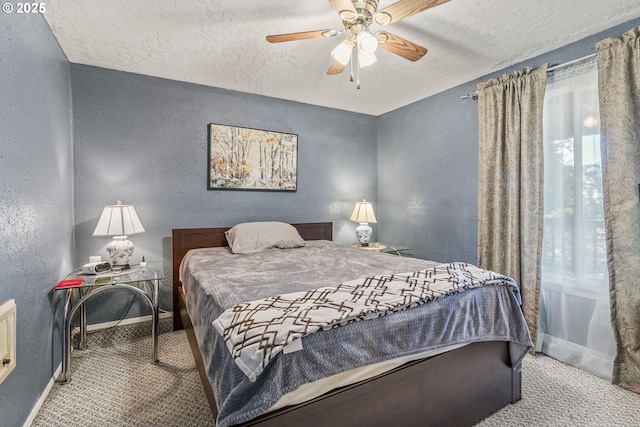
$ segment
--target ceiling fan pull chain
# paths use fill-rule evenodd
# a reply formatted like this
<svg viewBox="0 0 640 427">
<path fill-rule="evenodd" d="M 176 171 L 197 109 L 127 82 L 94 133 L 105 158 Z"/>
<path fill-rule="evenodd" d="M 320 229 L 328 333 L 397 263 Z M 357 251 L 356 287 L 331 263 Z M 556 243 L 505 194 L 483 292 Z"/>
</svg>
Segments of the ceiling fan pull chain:
<svg viewBox="0 0 640 427">
<path fill-rule="evenodd" d="M 354 66 L 356 70 L 356 78 L 357 76 L 356 87 L 358 89 L 360 89 L 360 66 L 359 55 L 356 47 L 354 53 L 352 63 L 355 63 Z"/>
<path fill-rule="evenodd" d="M 358 53 L 356 52 L 357 48 L 353 46 L 352 51 L 352 52 L 350 64 L 350 82 L 354 82 L 354 54 Z"/>
</svg>

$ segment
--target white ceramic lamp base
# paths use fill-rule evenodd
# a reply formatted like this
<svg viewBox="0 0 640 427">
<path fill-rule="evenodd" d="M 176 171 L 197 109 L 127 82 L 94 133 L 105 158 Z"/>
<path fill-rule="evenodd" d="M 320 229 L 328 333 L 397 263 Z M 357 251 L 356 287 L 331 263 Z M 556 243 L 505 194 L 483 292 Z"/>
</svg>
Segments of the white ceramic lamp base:
<svg viewBox="0 0 640 427">
<path fill-rule="evenodd" d="M 134 249 L 133 243 L 127 240 L 127 236 L 115 236 L 107 247 L 112 267 L 119 267 L 123 269 L 129 268 L 129 261 L 133 253 Z"/>
<path fill-rule="evenodd" d="M 356 232 L 359 243 L 363 246 L 368 246 L 372 233 L 372 228 L 367 224 L 369 223 L 362 223 L 357 227 L 356 228 Z"/>
</svg>

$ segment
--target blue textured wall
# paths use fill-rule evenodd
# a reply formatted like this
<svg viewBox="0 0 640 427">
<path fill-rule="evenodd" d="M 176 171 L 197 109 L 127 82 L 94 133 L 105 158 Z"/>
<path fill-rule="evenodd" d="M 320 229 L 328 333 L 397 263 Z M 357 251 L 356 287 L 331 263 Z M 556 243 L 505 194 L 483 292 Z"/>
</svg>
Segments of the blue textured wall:
<svg viewBox="0 0 640 427">
<path fill-rule="evenodd" d="M 162 307 L 171 311 L 171 228 L 229 226 L 243 221 L 278 220 L 289 222 L 334 221 L 334 239 L 355 243 L 355 223 L 348 221 L 355 202 L 364 197 L 376 202 L 377 117 L 338 110 L 99 68 L 72 64 L 74 128 L 76 266 L 86 261 L 90 255 L 106 255 L 107 237 L 91 237 L 103 206 L 119 200 L 134 205 L 147 232 L 129 237 L 135 246 L 134 262 L 144 255 L 147 261 L 164 263 L 168 280 L 162 294 Z M 207 190 L 208 123 L 226 124 L 298 134 L 298 192 L 276 192 Z M 102 301 L 91 308 L 90 322 L 108 321 L 127 304 L 127 299 L 115 293 L 108 302 Z M 137 304 L 133 305 L 130 315 L 137 315 Z"/>
<path fill-rule="evenodd" d="M 72 263 L 73 215 L 72 187 L 73 183 L 70 77 L 69 64 L 42 16 L 1 13 L 0 18 L 0 175 L 0 260 L 0 304 L 14 298 L 17 305 L 17 366 L 0 386 L 0 426 L 20 426 L 25 421 L 61 361 L 58 340 L 52 357 L 53 320 L 51 299 L 53 286 L 70 271 Z"/>
<path fill-rule="evenodd" d="M 455 261 L 477 263 L 478 158 L 478 126 L 477 101 L 459 99 L 462 95 L 476 90 L 477 83 L 524 67 L 537 66 L 545 63 L 556 64 L 573 60 L 595 52 L 595 43 L 607 37 L 619 35 L 640 24 L 639 18 L 580 41 L 503 70 L 422 100 L 379 117 L 378 154 L 378 201 L 380 205 L 378 219 L 380 241 L 409 246 L 418 257 L 440 261 Z"/>
<path fill-rule="evenodd" d="M 379 203 L 381 207 L 378 219 L 381 241 L 394 245 L 411 247 L 415 256 L 438 261 L 475 261 L 477 226 L 477 106 L 474 101 L 461 101 L 458 95 L 466 93 L 458 87 L 384 115 L 379 118 Z"/>
</svg>

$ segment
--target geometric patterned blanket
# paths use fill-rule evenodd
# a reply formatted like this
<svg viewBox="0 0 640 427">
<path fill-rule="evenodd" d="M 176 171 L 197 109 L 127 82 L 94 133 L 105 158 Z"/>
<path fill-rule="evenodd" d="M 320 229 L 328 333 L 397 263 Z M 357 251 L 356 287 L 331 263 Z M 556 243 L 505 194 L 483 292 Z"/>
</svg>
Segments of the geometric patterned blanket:
<svg viewBox="0 0 640 427">
<path fill-rule="evenodd" d="M 465 263 L 453 262 L 414 272 L 390 275 L 381 275 L 353 280 L 335 286 L 291 293 L 239 304 L 226 310 L 212 324 L 223 338 L 236 364 L 253 383 L 271 360 L 293 341 L 315 332 L 389 314 L 472 288 L 490 285 L 510 286 L 514 292 L 518 293 L 518 286 L 512 278 Z"/>
</svg>

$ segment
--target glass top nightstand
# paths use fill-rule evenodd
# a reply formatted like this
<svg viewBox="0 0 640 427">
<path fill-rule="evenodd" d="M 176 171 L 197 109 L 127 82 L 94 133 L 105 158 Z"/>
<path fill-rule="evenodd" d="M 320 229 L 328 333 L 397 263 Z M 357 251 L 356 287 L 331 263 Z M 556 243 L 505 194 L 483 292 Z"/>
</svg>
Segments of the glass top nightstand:
<svg viewBox="0 0 640 427">
<path fill-rule="evenodd" d="M 84 283 L 80 286 L 75 288 L 82 288 L 120 284 L 135 284 L 140 282 L 164 280 L 164 272 L 161 266 L 148 265 L 144 267 L 140 267 L 137 265 L 132 265 L 130 269 L 117 272 L 111 271 L 95 275 L 87 274 L 83 274 L 81 271 L 75 272 L 68 276 L 67 279 L 74 279 L 79 278 L 84 279 Z"/>
<path fill-rule="evenodd" d="M 358 248 L 363 250 L 376 251 L 381 251 L 387 248 L 385 247 L 387 246 L 377 243 L 370 243 L 369 245 L 365 246 L 364 246 L 360 244 L 355 244 L 354 246 Z"/>
<path fill-rule="evenodd" d="M 412 249 L 408 247 L 404 246 L 393 246 L 389 245 L 384 249 L 380 251 L 382 252 L 403 257 L 413 257 Z"/>
<path fill-rule="evenodd" d="M 71 382 L 70 366 L 71 344 L 71 336 L 73 319 L 76 313 L 80 311 L 80 349 L 86 349 L 86 301 L 96 295 L 104 291 L 114 289 L 126 289 L 140 294 L 149 305 L 152 311 L 152 336 L 153 340 L 152 363 L 158 363 L 158 326 L 159 310 L 158 306 L 159 286 L 164 278 L 163 268 L 159 266 L 148 265 L 144 267 L 132 265 L 130 269 L 115 272 L 111 271 L 95 275 L 83 274 L 80 270 L 71 274 L 64 280 L 82 279 L 83 283 L 78 286 L 53 288 L 55 293 L 65 292 L 63 342 L 62 372 L 59 378 L 60 382 Z"/>
<path fill-rule="evenodd" d="M 357 244 L 353 245 L 353 246 L 363 250 L 374 251 L 378 251 L 384 253 L 405 257 L 413 257 L 411 248 L 402 246 L 397 246 L 385 245 L 378 243 L 370 243 L 369 246 L 364 246 Z"/>
</svg>

